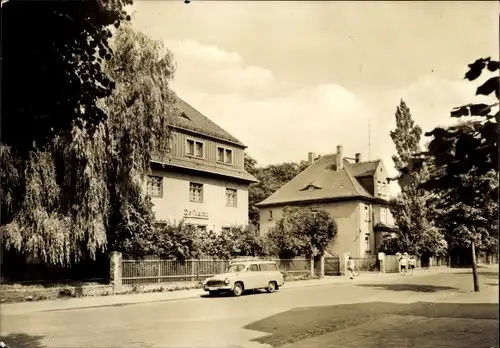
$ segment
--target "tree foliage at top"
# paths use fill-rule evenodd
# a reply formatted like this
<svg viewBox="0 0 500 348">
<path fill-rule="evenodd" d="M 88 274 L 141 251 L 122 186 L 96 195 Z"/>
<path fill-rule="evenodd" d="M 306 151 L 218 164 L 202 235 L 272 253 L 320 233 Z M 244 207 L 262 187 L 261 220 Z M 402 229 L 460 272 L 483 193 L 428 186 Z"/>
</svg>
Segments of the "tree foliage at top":
<svg viewBox="0 0 500 348">
<path fill-rule="evenodd" d="M 464 79 L 473 81 L 480 77 L 486 70 L 493 74 L 477 88 L 476 95 L 491 96 L 496 100 L 488 104 L 482 103 L 472 103 L 455 108 L 451 113 L 451 117 L 462 118 L 466 121 L 447 128 L 438 127 L 425 135 L 432 137 L 427 151 L 414 158 L 410 163 L 409 168 L 419 168 L 428 163 L 432 163 L 434 167 L 428 179 L 419 186 L 436 194 L 436 204 L 439 214 L 439 223 L 446 231 L 451 245 L 469 247 L 472 240 L 482 249 L 496 248 L 498 241 L 498 125 L 500 115 L 498 108 L 500 78 L 498 74 L 499 62 L 488 58 L 480 58 L 470 65 Z"/>
<path fill-rule="evenodd" d="M 309 257 L 318 255 L 322 255 L 330 243 L 337 233 L 338 228 L 336 223 L 325 210 L 313 210 L 309 208 L 287 207 L 283 209 L 283 215 L 269 231 L 267 235 L 267 242 L 270 246 L 270 253 L 285 259 L 293 258 L 297 256 L 305 256 Z"/>
<path fill-rule="evenodd" d="M 310 165 L 305 160 L 298 163 L 288 162 L 272 165 L 262 167 L 258 167 L 257 161 L 245 153 L 245 170 L 256 177 L 260 181 L 256 183 L 252 183 L 249 187 L 249 222 L 255 226 L 259 226 L 259 210 L 255 205 L 268 197 Z"/>
<path fill-rule="evenodd" d="M 154 218 L 150 199 L 144 195 L 144 178 L 148 171 L 152 152 L 165 150 L 169 139 L 168 121 L 172 116 L 174 95 L 168 87 L 174 71 L 171 53 L 164 51 L 160 43 L 151 40 L 123 25 L 118 31 L 106 62 L 99 62 L 100 74 L 115 86 L 104 95 L 95 95 L 94 105 L 103 116 L 96 122 L 85 114 L 86 105 L 80 104 L 77 113 L 67 115 L 71 120 L 67 126 L 53 129 L 54 134 L 43 143 L 34 138 L 35 148 L 24 147 L 14 142 L 2 143 L 2 163 L 7 163 L 10 171 L 2 176 L 2 202 L 9 212 L 9 219 L 2 229 L 6 247 L 23 252 L 32 252 L 48 264 L 66 264 L 87 254 L 91 257 L 109 247 L 119 251 L 137 254 L 143 250 L 140 240 L 150 235 Z M 33 111 L 32 118 L 40 117 L 37 111 Z M 55 119 L 47 119 L 48 128 Z M 15 110 L 8 117 L 16 114 Z"/>
<path fill-rule="evenodd" d="M 395 239 L 385 239 L 380 249 L 386 253 L 405 252 L 413 254 L 429 254 L 434 255 L 443 253 L 446 246 L 444 238 L 440 232 L 434 225 L 429 213 L 432 208 L 430 205 L 431 197 L 428 192 L 418 187 L 418 183 L 426 179 L 427 173 L 427 168 L 423 166 L 412 172 L 417 182 L 401 187 L 401 192 L 396 199 L 391 201 L 390 210 L 398 230 Z M 400 170 L 408 166 L 414 156 L 421 152 L 420 141 L 421 143 L 422 130 L 413 120 L 409 107 L 402 99 L 395 113 L 396 128 L 389 132 L 398 154 L 392 156 L 396 169 Z"/>
</svg>

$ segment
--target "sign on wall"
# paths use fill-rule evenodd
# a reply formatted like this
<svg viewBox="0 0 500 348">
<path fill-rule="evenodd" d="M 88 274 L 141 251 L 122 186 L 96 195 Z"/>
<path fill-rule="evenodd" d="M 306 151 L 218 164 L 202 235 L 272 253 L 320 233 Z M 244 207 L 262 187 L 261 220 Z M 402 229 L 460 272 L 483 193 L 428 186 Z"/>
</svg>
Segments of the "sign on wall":
<svg viewBox="0 0 500 348">
<path fill-rule="evenodd" d="M 202 219 L 206 220 L 210 217 L 208 217 L 208 212 L 203 212 L 197 211 L 193 209 L 184 209 L 184 218 L 189 218 Z"/>
</svg>

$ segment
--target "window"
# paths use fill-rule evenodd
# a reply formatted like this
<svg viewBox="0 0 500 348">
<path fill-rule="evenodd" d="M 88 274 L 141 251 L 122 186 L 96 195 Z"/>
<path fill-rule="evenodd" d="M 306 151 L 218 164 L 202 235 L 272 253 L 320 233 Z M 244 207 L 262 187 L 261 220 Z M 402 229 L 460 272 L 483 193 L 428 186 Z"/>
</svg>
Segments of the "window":
<svg viewBox="0 0 500 348">
<path fill-rule="evenodd" d="M 269 212 L 269 220 L 272 220 L 273 218 L 273 212 L 271 209 Z"/>
<path fill-rule="evenodd" d="M 381 219 L 380 217 L 381 222 L 385 224 L 387 223 L 387 219 L 388 211 L 386 207 L 381 207 L 380 211 L 381 215 Z"/>
<path fill-rule="evenodd" d="M 260 264 L 261 271 L 278 271 L 277 265 L 273 263 L 262 263 L 264 264 Z"/>
<path fill-rule="evenodd" d="M 231 165 L 233 164 L 233 151 L 230 149 L 225 148 L 221 147 L 217 147 L 217 162 L 226 164 Z"/>
<path fill-rule="evenodd" d="M 187 155 L 194 156 L 194 150 L 195 142 L 192 140 L 187 140 L 186 153 Z"/>
<path fill-rule="evenodd" d="M 366 234 L 365 237 L 365 249 L 366 251 L 370 251 L 370 238 L 369 234 Z"/>
<path fill-rule="evenodd" d="M 249 266 L 249 271 L 252 272 L 259 272 L 260 270 L 260 269 L 259 265 L 255 264 L 253 264 Z"/>
<path fill-rule="evenodd" d="M 370 212 L 369 207 L 367 204 L 365 207 L 364 214 L 365 222 L 369 222 L 370 220 Z"/>
<path fill-rule="evenodd" d="M 190 202 L 203 203 L 203 184 L 194 183 L 190 183 L 189 190 L 189 198 Z"/>
<path fill-rule="evenodd" d="M 147 181 L 147 194 L 151 197 L 162 197 L 162 177 L 154 176 L 148 176 Z"/>
<path fill-rule="evenodd" d="M 224 162 L 224 148 L 218 147 L 217 150 L 217 161 L 220 162 Z"/>
<path fill-rule="evenodd" d="M 187 142 L 186 146 L 186 155 L 198 158 L 204 158 L 204 146 L 203 142 L 191 140 L 192 139 L 189 139 L 185 141 Z"/>
<path fill-rule="evenodd" d="M 230 231 L 230 227 L 222 227 L 222 232 L 227 233 L 231 232 Z"/>
<path fill-rule="evenodd" d="M 377 194 L 380 195 L 381 195 L 381 183 L 379 180 L 377 183 Z"/>
<path fill-rule="evenodd" d="M 382 190 L 383 196 L 386 196 L 387 194 L 387 189 L 386 182 L 383 182 L 382 185 Z"/>
<path fill-rule="evenodd" d="M 200 225 L 196 226 L 196 229 L 200 232 L 206 232 L 207 230 L 207 226 L 205 225 Z"/>
<path fill-rule="evenodd" d="M 237 207 L 237 190 L 235 189 L 226 188 L 226 206 L 231 207 Z"/>
<path fill-rule="evenodd" d="M 233 163 L 232 156 L 232 150 L 228 149 L 226 149 L 225 152 L 226 156 L 225 160 L 226 164 L 231 164 Z"/>
</svg>

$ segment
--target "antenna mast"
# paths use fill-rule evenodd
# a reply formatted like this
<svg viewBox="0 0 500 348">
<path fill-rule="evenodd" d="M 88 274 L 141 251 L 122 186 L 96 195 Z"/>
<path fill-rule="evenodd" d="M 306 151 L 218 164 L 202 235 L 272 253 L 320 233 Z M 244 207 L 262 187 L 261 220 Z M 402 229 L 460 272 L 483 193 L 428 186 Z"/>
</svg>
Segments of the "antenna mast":
<svg viewBox="0 0 500 348">
<path fill-rule="evenodd" d="M 371 161 L 371 126 L 370 122 L 371 120 L 369 117 L 368 124 L 368 161 Z"/>
</svg>

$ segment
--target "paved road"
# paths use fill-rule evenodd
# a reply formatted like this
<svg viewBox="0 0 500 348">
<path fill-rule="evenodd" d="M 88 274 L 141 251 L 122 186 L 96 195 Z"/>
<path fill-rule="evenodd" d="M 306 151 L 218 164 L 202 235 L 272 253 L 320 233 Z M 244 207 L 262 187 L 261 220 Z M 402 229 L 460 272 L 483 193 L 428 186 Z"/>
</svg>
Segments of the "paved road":
<svg viewBox="0 0 500 348">
<path fill-rule="evenodd" d="M 418 301 L 478 303 L 498 303 L 498 268 L 482 269 L 480 278 L 482 290 L 480 294 L 471 294 L 472 278 L 470 274 L 452 273 L 413 277 L 402 277 L 388 281 L 382 278 L 369 284 L 355 280 L 351 283 L 325 286 L 282 290 L 273 294 L 251 294 L 240 297 L 200 298 L 168 302 L 150 303 L 116 307 L 66 310 L 2 316 L 1 329 L 2 340 L 14 347 L 210 347 L 267 347 L 256 341 L 266 342 L 262 338 L 274 332 L 278 335 L 283 328 L 275 322 L 265 327 L 266 318 L 301 307 L 323 306 L 377 302 L 410 303 Z M 292 321 L 303 324 L 308 319 L 296 314 Z M 401 343 L 406 331 L 399 330 L 399 346 L 412 346 Z M 427 323 L 421 314 L 410 320 Z M 261 328 L 250 330 L 257 321 L 263 323 Z M 313 347 L 319 342 L 309 342 L 307 346 Z M 267 342 L 276 345 L 278 341 L 271 340 Z M 359 347 L 367 347 L 360 340 Z M 377 336 L 377 331 L 372 329 L 372 335 Z M 305 336 L 302 341 L 305 345 L 308 341 Z M 475 310 L 482 311 L 482 307 Z"/>
</svg>

